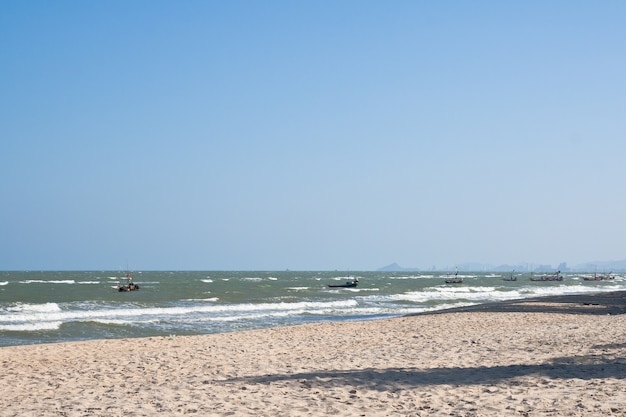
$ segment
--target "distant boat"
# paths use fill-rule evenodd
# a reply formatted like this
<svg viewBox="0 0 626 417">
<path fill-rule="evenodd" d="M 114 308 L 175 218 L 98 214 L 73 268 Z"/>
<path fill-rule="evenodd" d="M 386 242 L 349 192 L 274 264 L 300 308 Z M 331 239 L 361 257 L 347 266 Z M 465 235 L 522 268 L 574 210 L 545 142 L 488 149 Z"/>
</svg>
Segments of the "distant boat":
<svg viewBox="0 0 626 417">
<path fill-rule="evenodd" d="M 549 275 L 534 276 L 531 276 L 530 279 L 532 281 L 562 281 L 563 277 L 560 273 L 560 271 L 558 271 L 553 274 Z"/>
<path fill-rule="evenodd" d="M 119 283 L 121 284 L 117 286 L 117 291 L 122 292 L 135 291 L 140 289 L 139 285 L 135 284 L 133 280 L 132 276 L 130 272 L 126 272 L 126 282 L 125 284 Z"/>
<path fill-rule="evenodd" d="M 611 271 L 609 274 L 603 275 L 598 275 L 595 272 L 593 277 L 585 276 L 582 278 L 586 281 L 597 281 L 608 280 L 612 280 L 616 277 L 613 275 L 611 275 Z"/>
<path fill-rule="evenodd" d="M 458 268 L 455 272 L 455 273 L 454 277 L 450 277 L 445 279 L 445 283 L 448 284 L 462 284 L 463 282 L 463 278 L 458 276 Z"/>
<path fill-rule="evenodd" d="M 358 282 L 358 278 L 355 278 L 355 279 L 348 281 L 347 281 L 343 284 L 328 284 L 328 287 L 331 288 L 352 288 L 357 287 L 359 280 Z"/>
<path fill-rule="evenodd" d="M 515 270 L 513 270 L 508 278 L 503 278 L 503 281 L 516 281 L 517 279 L 517 277 L 513 275 L 514 271 Z"/>
</svg>

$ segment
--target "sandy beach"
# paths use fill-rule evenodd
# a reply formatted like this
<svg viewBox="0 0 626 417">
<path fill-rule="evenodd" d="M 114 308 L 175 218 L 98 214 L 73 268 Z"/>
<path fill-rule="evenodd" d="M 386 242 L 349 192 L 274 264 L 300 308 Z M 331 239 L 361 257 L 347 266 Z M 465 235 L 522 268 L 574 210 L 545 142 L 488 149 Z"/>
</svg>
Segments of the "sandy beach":
<svg viewBox="0 0 626 417">
<path fill-rule="evenodd" d="M 626 416 L 626 319 L 623 292 L 595 296 L 527 300 L 424 315 L 372 321 L 316 324 L 255 331 L 199 336 L 179 336 L 1 347 L 0 416 L 13 416 L 326 416 Z"/>
</svg>

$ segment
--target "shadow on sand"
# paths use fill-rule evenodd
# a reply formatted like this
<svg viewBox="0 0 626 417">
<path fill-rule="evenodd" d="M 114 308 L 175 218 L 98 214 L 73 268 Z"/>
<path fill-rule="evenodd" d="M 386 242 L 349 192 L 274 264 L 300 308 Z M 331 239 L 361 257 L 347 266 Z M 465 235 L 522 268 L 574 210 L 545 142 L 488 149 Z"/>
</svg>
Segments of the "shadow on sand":
<svg viewBox="0 0 626 417">
<path fill-rule="evenodd" d="M 514 365 L 487 367 L 422 369 L 413 367 L 377 369 L 366 369 L 270 375 L 225 380 L 220 383 L 243 382 L 253 384 L 266 384 L 276 382 L 297 381 L 304 387 L 316 387 L 359 386 L 382 391 L 403 389 L 417 386 L 439 384 L 454 385 L 477 384 L 495 384 L 506 380 L 510 384 L 515 385 L 515 378 L 527 376 L 546 379 L 545 384 L 549 384 L 551 379 L 580 379 L 585 380 L 607 378 L 626 379 L 626 360 L 624 356 L 625 342 L 615 344 L 594 346 L 600 354 L 556 358 L 548 363 L 536 365 Z M 615 315 L 626 313 L 626 291 L 606 293 L 544 297 L 486 304 L 432 312 L 422 314 L 443 314 L 451 312 L 471 312 L 475 311 L 496 312 L 526 312 Z"/>
<path fill-rule="evenodd" d="M 297 381 L 305 386 L 324 388 L 347 386 L 360 387 L 382 391 L 402 389 L 424 385 L 445 385 L 494 384 L 507 380 L 510 385 L 515 385 L 515 378 L 527 376 L 546 379 L 545 384 L 550 384 L 547 380 L 566 379 L 580 379 L 584 380 L 608 378 L 626 379 L 626 359 L 618 358 L 613 355 L 586 356 L 557 358 L 549 364 L 533 365 L 517 365 L 486 367 L 421 369 L 409 367 L 402 368 L 372 369 L 285 374 L 229 379 L 220 383 L 233 383 L 266 384 L 278 382 Z"/>
</svg>

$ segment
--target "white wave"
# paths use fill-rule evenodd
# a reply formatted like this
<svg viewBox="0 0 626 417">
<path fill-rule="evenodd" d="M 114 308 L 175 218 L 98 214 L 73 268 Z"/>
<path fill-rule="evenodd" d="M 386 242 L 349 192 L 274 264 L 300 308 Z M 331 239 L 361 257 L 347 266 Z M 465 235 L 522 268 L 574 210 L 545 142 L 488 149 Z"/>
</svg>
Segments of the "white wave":
<svg viewBox="0 0 626 417">
<path fill-rule="evenodd" d="M 352 292 L 356 293 L 367 292 L 378 292 L 381 290 L 378 288 L 367 288 L 347 287 L 344 287 L 340 288 L 329 288 L 326 290 L 330 293 L 339 293 L 337 294 Z"/>
<path fill-rule="evenodd" d="M 424 309 L 425 312 L 432 311 L 436 311 L 454 308 L 460 308 L 475 305 L 478 303 L 464 302 L 455 302 L 457 303 L 453 303 L 443 304 L 428 308 Z"/>
<path fill-rule="evenodd" d="M 131 325 L 139 323 L 143 324 L 158 323 L 159 321 L 158 319 L 154 319 L 134 320 L 132 322 L 127 320 L 119 319 L 94 319 L 89 321 L 91 321 L 91 322 L 104 324 L 123 325 Z"/>
<path fill-rule="evenodd" d="M 57 303 L 31 304 L 18 303 L 14 305 L 6 308 L 6 311 L 21 313 L 23 312 L 28 313 L 34 312 L 35 313 L 45 313 L 62 311 Z"/>
<path fill-rule="evenodd" d="M 98 323 L 105 324 L 124 325 L 132 325 L 132 323 L 127 320 L 117 319 L 118 320 L 112 319 L 96 319 L 91 321 Z"/>
<path fill-rule="evenodd" d="M 338 293 L 355 292 L 357 293 L 362 291 L 362 289 L 354 287 L 343 287 L 341 288 L 330 288 L 329 287 L 328 292 L 333 293 Z"/>
<path fill-rule="evenodd" d="M 84 284 L 82 285 L 89 284 L 100 284 L 100 282 L 98 281 L 79 281 L 78 284 Z"/>
<path fill-rule="evenodd" d="M 268 280 L 275 281 L 276 281 L 279 279 L 275 277 L 269 277 Z"/>
<path fill-rule="evenodd" d="M 214 281 L 212 279 L 208 278 L 206 279 L 202 279 L 199 281 L 206 283 L 213 283 Z"/>
<path fill-rule="evenodd" d="M 8 281 L 2 281 L 1 283 L 0 281 L 0 286 L 4 286 L 8 285 Z"/>
<path fill-rule="evenodd" d="M 473 287 L 461 286 L 451 287 L 448 286 L 444 287 L 434 287 L 433 289 L 439 292 L 456 294 L 473 293 L 481 293 L 479 292 L 487 293 L 495 291 L 496 287 Z"/>
<path fill-rule="evenodd" d="M 120 319 L 128 321 L 136 320 L 137 318 L 146 319 L 158 317 L 162 318 L 174 316 L 182 316 L 194 314 L 226 314 L 231 315 L 239 313 L 264 313 L 271 312 L 275 314 L 279 312 L 308 311 L 332 308 L 349 308 L 357 305 L 357 301 L 351 300 L 346 301 L 318 302 L 274 303 L 227 305 L 202 305 L 185 307 L 147 308 L 132 308 L 116 309 L 59 311 L 51 308 L 46 311 L 23 311 L 10 314 L 0 314 L 0 326 L 44 323 L 51 322 L 91 321 L 100 320 L 113 320 Z"/>
<path fill-rule="evenodd" d="M 167 316 L 167 321 L 188 323 L 191 322 L 230 322 L 242 320 L 257 320 L 267 318 L 276 318 L 294 316 L 305 314 L 316 314 L 320 311 L 324 314 L 340 311 L 345 313 L 349 311 L 356 305 L 356 301 L 340 301 L 323 303 L 308 302 L 265 304 L 238 306 L 234 305 L 228 306 L 217 306 L 206 308 L 201 307 L 158 309 L 153 312 L 156 316 Z M 128 320 L 118 320 L 107 318 L 91 319 L 91 321 L 106 322 L 117 324 L 132 323 Z M 190 317 L 189 315 L 193 313 L 205 313 L 209 311 L 213 313 Z M 145 317 L 139 317 L 142 323 L 147 322 Z"/>
<path fill-rule="evenodd" d="M 388 308 L 382 307 L 360 307 L 358 308 L 352 308 L 343 310 L 331 309 L 325 309 L 316 311 L 308 312 L 308 314 L 315 315 L 330 315 L 340 313 L 344 316 L 350 315 L 354 316 L 361 315 L 379 315 L 387 313 L 391 311 L 396 311 Z"/>
<path fill-rule="evenodd" d="M 0 324 L 0 331 L 30 331 L 53 330 L 58 330 L 63 323 L 59 321 L 49 321 L 47 322 L 21 323 L 22 324 Z"/>
<path fill-rule="evenodd" d="M 548 286 L 538 286 L 532 286 L 524 287 L 529 296 L 544 296 L 563 295 L 584 294 L 596 292 L 607 292 L 620 290 L 622 286 L 610 285 L 593 286 L 583 285 L 570 285 Z"/>
<path fill-rule="evenodd" d="M 198 318 L 197 321 L 204 322 L 229 322 L 243 320 L 257 320 L 269 318 L 281 318 L 306 314 L 316 316 L 323 316 L 340 314 L 344 316 L 380 315 L 385 314 L 403 315 L 405 313 L 399 310 L 397 311 L 382 307 L 365 307 L 357 308 L 345 306 L 344 308 L 325 308 L 317 310 L 303 309 L 297 309 L 282 311 L 259 311 L 242 314 L 223 316 L 211 316 Z"/>
<path fill-rule="evenodd" d="M 389 306 L 361 307 L 353 308 L 340 311 L 330 309 L 311 312 L 308 314 L 317 315 L 330 315 L 340 313 L 344 316 L 348 315 L 353 316 L 371 316 L 375 318 L 378 316 L 400 316 L 452 308 L 469 306 L 477 304 L 472 302 L 452 302 L 429 307 L 410 307 L 406 306 L 394 307 Z"/>
<path fill-rule="evenodd" d="M 474 288 L 475 291 L 423 291 L 409 292 L 401 294 L 394 294 L 384 297 L 379 301 L 385 301 L 384 299 L 395 301 L 408 301 L 418 303 L 423 303 L 462 300 L 469 300 L 477 302 L 496 301 L 502 301 L 522 298 L 521 292 L 515 290 L 509 291 L 496 291 L 493 289 L 489 291 L 482 291 L 478 288 Z"/>
<path fill-rule="evenodd" d="M 391 276 L 387 278 L 390 280 L 401 280 L 418 279 L 426 277 L 428 277 L 429 276 L 415 275 L 409 275 L 405 276 Z"/>
<path fill-rule="evenodd" d="M 39 283 L 52 284 L 75 284 L 75 280 L 22 280 L 24 281 L 19 281 L 20 283 L 25 284 Z"/>
<path fill-rule="evenodd" d="M 269 318 L 282 318 L 292 316 L 300 315 L 306 312 L 303 310 L 293 310 L 291 311 L 268 312 L 260 313 L 254 313 L 234 315 L 224 316 L 220 316 L 200 317 L 192 321 L 199 322 L 231 322 L 243 320 L 257 320 Z M 186 319 L 185 322 L 189 322 L 191 320 Z M 171 320 L 175 322 L 178 320 Z"/>
<path fill-rule="evenodd" d="M 258 277 L 246 277 L 241 279 L 244 281 L 248 281 L 257 282 L 264 280 L 262 278 Z"/>
<path fill-rule="evenodd" d="M 468 301 L 477 302 L 493 302 L 504 301 L 534 297 L 551 296 L 614 291 L 618 289 L 615 285 L 599 287 L 593 287 L 582 285 L 564 285 L 560 286 L 529 286 L 521 287 L 505 291 L 499 290 L 493 287 L 477 287 L 433 288 L 429 290 L 403 293 L 380 297 L 379 299 L 372 298 L 371 301 L 385 302 L 389 300 L 396 301 L 408 301 L 418 303 L 441 302 L 458 300 L 464 302 Z M 438 304 L 437 309 L 442 308 Z"/>
</svg>

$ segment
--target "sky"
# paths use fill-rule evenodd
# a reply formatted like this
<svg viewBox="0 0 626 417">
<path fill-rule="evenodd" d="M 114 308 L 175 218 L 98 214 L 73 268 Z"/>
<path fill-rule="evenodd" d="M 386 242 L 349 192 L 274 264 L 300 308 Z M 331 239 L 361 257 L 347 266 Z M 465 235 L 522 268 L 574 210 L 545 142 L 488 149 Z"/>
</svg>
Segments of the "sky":
<svg viewBox="0 0 626 417">
<path fill-rule="evenodd" d="M 626 53 L 626 2 L 620 1 L 278 1 L 36 1 L 0 3 L 0 270 L 372 270 L 396 262 L 404 267 L 439 268 L 467 262 L 498 265 L 524 263 L 553 265 L 626 259 Z"/>
</svg>

